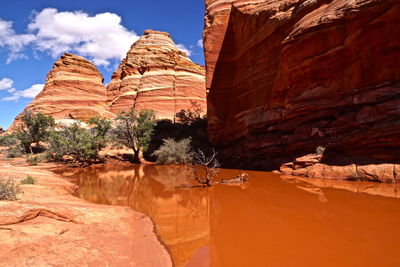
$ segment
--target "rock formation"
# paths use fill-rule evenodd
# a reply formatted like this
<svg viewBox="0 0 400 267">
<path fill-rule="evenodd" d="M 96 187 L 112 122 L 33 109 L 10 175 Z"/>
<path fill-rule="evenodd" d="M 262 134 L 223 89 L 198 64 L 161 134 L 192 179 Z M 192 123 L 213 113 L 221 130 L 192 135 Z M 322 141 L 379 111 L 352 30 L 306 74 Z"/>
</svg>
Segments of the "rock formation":
<svg viewBox="0 0 400 267">
<path fill-rule="evenodd" d="M 397 163 L 400 152 L 400 33 L 400 3 L 396 0 L 315 0 L 311 1 L 289 0 L 241 0 L 206 0 L 206 12 L 204 40 L 207 74 L 209 133 L 210 140 L 221 150 L 220 154 L 227 166 L 261 169 L 275 168 L 300 156 L 311 153 L 319 146 L 326 146 L 325 158 L 332 161 L 328 164 L 342 164 L 337 160 L 343 157 L 364 166 L 374 163 Z"/>
<path fill-rule="evenodd" d="M 149 30 L 146 30 L 143 36 L 136 42 L 132 46 L 126 57 L 112 76 L 112 80 L 107 88 L 112 113 L 117 113 L 128 110 L 133 106 L 138 110 L 145 109 L 150 109 L 154 110 L 159 118 L 166 118 L 173 119 L 176 112 L 178 112 L 182 109 L 189 109 L 196 103 L 201 106 L 202 110 L 206 111 L 206 99 L 204 68 L 190 60 L 186 53 L 178 49 L 168 33 Z"/>
<path fill-rule="evenodd" d="M 57 119 L 76 119 L 86 121 L 90 118 L 95 116 L 110 117 L 115 116 L 108 111 L 107 96 L 106 88 L 103 83 L 103 77 L 96 67 L 89 61 L 82 57 L 68 53 L 65 53 L 61 58 L 56 61 L 52 69 L 48 74 L 44 88 L 26 108 L 25 111 L 40 112 L 46 115 L 50 115 Z M 11 128 L 13 128 L 20 122 L 19 115 Z"/>
</svg>

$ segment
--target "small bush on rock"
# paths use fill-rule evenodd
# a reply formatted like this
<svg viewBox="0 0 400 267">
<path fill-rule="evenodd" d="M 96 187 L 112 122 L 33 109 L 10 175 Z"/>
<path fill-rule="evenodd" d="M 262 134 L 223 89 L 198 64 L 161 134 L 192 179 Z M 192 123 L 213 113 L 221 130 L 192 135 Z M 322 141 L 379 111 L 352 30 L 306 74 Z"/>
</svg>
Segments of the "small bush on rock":
<svg viewBox="0 0 400 267">
<path fill-rule="evenodd" d="M 191 138 L 187 138 L 179 141 L 175 141 L 174 139 L 169 138 L 164 140 L 163 139 L 163 143 L 159 149 L 153 152 L 152 156 L 156 156 L 158 164 L 186 164 L 192 161 L 193 157 L 193 153 L 191 147 Z"/>
<path fill-rule="evenodd" d="M 9 148 L 6 153 L 6 157 L 9 158 L 15 158 L 22 157 L 24 155 L 25 151 L 21 146 L 17 145 L 16 145 Z"/>
<path fill-rule="evenodd" d="M 0 200 L 2 200 L 13 201 L 18 200 L 19 196 L 21 193 L 22 192 L 20 188 L 18 183 L 13 179 L 12 178 L 8 178 L 8 179 L 3 178 L 1 179 L 0 180 Z"/>
<path fill-rule="evenodd" d="M 3 135 L 5 136 L 0 136 L 0 146 L 4 146 L 9 147 L 14 146 L 18 144 L 18 140 L 15 136 L 11 135 Z"/>
<path fill-rule="evenodd" d="M 21 183 L 23 185 L 29 184 L 31 185 L 36 184 L 37 180 L 36 178 L 30 175 L 28 175 L 25 179 L 21 180 L 20 184 Z"/>
<path fill-rule="evenodd" d="M 37 165 L 44 160 L 44 157 L 41 155 L 34 155 L 28 154 L 26 158 L 27 163 L 32 166 Z"/>
</svg>

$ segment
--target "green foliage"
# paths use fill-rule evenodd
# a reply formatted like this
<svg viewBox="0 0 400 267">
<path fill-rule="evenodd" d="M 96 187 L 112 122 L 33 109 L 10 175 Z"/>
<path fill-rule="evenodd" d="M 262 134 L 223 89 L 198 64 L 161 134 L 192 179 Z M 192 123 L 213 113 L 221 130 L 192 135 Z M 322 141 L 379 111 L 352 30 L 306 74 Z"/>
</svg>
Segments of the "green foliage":
<svg viewBox="0 0 400 267">
<path fill-rule="evenodd" d="M 0 146 L 5 146 L 10 147 L 18 144 L 18 140 L 15 136 L 7 134 L 8 135 L 0 136 Z"/>
<path fill-rule="evenodd" d="M 191 101 L 191 105 L 192 105 L 189 109 L 185 110 L 183 109 L 179 112 L 175 114 L 175 117 L 179 120 L 177 121 L 183 124 L 188 125 L 189 125 L 196 121 L 201 120 L 201 114 L 203 111 L 201 107 L 197 102 L 193 101 Z"/>
<path fill-rule="evenodd" d="M 88 164 L 99 160 L 99 152 L 106 146 L 108 138 L 107 135 L 111 128 L 111 123 L 109 120 L 100 118 L 92 118 L 89 122 L 95 126 L 90 129 L 82 128 L 79 123 L 75 123 L 62 131 L 56 132 L 52 132 L 48 140 L 49 147 L 47 152 L 49 159 L 56 161 L 61 161 L 74 162 L 82 164 Z"/>
<path fill-rule="evenodd" d="M 157 164 L 185 164 L 191 162 L 193 158 L 193 153 L 191 147 L 191 138 L 187 138 L 179 141 L 175 141 L 172 137 L 167 139 L 163 140 L 163 144 L 161 145 L 159 149 L 151 154 L 157 158 Z"/>
<path fill-rule="evenodd" d="M 91 124 L 95 126 L 94 127 L 90 129 L 92 137 L 94 138 L 99 150 L 103 149 L 106 145 L 108 141 L 108 134 L 112 128 L 112 126 L 111 121 L 105 118 L 98 117 L 94 117 L 89 120 L 90 125 Z"/>
<path fill-rule="evenodd" d="M 116 119 L 116 126 L 113 132 L 114 140 L 119 144 L 126 146 L 134 151 L 134 162 L 139 162 L 139 151 L 146 150 L 150 141 L 156 122 L 155 112 L 151 110 L 147 110 L 145 109 L 140 111 L 138 115 L 133 107 L 129 112 L 122 112 Z"/>
<path fill-rule="evenodd" d="M 19 145 L 14 145 L 16 146 L 9 147 L 9 148 L 6 153 L 6 157 L 9 158 L 17 158 L 22 156 L 23 155 L 24 155 L 25 150 Z"/>
<path fill-rule="evenodd" d="M 210 143 L 208 139 L 207 130 L 207 121 L 204 119 L 200 119 L 195 121 L 190 124 L 174 123 L 169 120 L 162 120 L 158 121 L 153 133 L 147 150 L 143 154 L 146 160 L 151 161 L 156 161 L 156 157 L 153 156 L 153 152 L 159 149 L 163 143 L 165 139 L 171 138 L 176 140 L 180 140 L 188 138 L 192 139 L 191 146 L 194 151 L 200 149 L 204 151 L 211 152 L 212 145 Z"/>
<path fill-rule="evenodd" d="M 39 155 L 35 154 L 37 155 L 28 154 L 26 158 L 26 160 L 28 164 L 29 165 L 34 166 L 32 165 L 37 165 L 38 163 L 43 161 L 44 159 L 45 158 L 41 155 Z"/>
<path fill-rule="evenodd" d="M 18 183 L 16 183 L 15 179 L 9 178 L 7 179 L 4 178 L 0 179 L 0 200 L 2 200 L 13 201 L 18 200 L 19 195 L 21 194 L 21 190 Z"/>
<path fill-rule="evenodd" d="M 88 163 L 94 160 L 98 160 L 98 151 L 99 153 L 98 144 L 95 138 L 91 135 L 90 131 L 86 129 L 81 127 L 79 123 L 75 123 L 70 126 L 64 130 L 59 132 L 52 132 L 49 138 L 48 145 L 49 143 L 48 154 L 49 158 L 56 161 L 69 161 L 81 163 Z"/>
<path fill-rule="evenodd" d="M 21 180 L 20 184 L 21 183 L 23 185 L 29 184 L 31 185 L 36 184 L 37 180 L 36 178 L 30 175 L 28 175 L 25 179 Z"/>
<path fill-rule="evenodd" d="M 35 114 L 29 111 L 22 114 L 22 119 L 23 125 L 17 129 L 15 136 L 16 136 L 17 140 L 18 138 L 26 153 L 32 153 L 37 152 L 33 150 L 31 145 L 36 143 L 35 147 L 37 151 L 40 146 L 40 142 L 46 142 L 48 138 L 51 131 L 55 125 L 54 118 L 50 116 L 45 116 L 44 114 L 40 113 Z"/>
<path fill-rule="evenodd" d="M 316 149 L 315 153 L 318 155 L 323 155 L 325 153 L 326 147 L 322 146 L 318 146 Z"/>
</svg>

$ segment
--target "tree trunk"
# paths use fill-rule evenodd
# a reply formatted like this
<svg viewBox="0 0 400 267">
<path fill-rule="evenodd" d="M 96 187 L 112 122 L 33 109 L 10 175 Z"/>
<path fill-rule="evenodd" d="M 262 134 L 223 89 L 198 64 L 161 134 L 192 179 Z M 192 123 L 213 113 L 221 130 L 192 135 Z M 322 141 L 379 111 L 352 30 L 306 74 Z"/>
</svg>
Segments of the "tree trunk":
<svg viewBox="0 0 400 267">
<path fill-rule="evenodd" d="M 142 163 L 140 161 L 139 155 L 139 151 L 135 150 L 134 149 L 134 154 L 133 156 L 132 163 L 136 163 L 138 164 Z"/>
</svg>

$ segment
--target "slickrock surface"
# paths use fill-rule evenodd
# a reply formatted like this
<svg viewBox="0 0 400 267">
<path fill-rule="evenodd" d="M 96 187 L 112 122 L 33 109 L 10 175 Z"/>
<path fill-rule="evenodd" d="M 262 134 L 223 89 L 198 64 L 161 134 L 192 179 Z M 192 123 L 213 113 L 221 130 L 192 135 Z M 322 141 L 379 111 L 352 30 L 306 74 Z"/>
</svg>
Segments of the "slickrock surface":
<svg viewBox="0 0 400 267">
<path fill-rule="evenodd" d="M 221 151 L 220 155 L 228 167 L 264 169 L 279 167 L 282 163 L 293 162 L 295 158 L 314 152 L 317 146 L 322 145 L 338 159 L 345 155 L 355 161 L 361 158 L 369 165 L 398 162 L 400 150 L 400 115 L 399 111 L 400 97 L 400 4 L 398 0 L 312 0 L 308 1 L 290 0 L 206 0 L 207 7 L 205 24 L 204 41 L 207 72 L 209 134 L 211 140 Z"/>
<path fill-rule="evenodd" d="M 56 61 L 51 71 L 48 73 L 45 86 L 39 95 L 27 106 L 25 110 L 29 110 L 33 112 L 40 112 L 46 115 L 50 115 L 57 119 L 65 119 L 70 118 L 85 121 L 94 116 L 100 116 L 110 118 L 114 116 L 108 111 L 107 96 L 107 92 L 103 82 L 103 77 L 96 67 L 89 61 L 82 57 L 68 53 L 65 53 L 61 58 Z M 11 129 L 20 122 L 18 116 Z"/>
<path fill-rule="evenodd" d="M 146 109 L 150 109 L 154 110 L 159 118 L 167 118 L 172 119 L 176 113 L 183 109 L 188 109 L 192 107 L 192 102 L 195 102 L 201 106 L 204 112 L 206 111 L 206 95 L 204 71 L 204 67 L 192 62 L 184 52 L 178 49 L 168 33 L 149 30 L 146 30 L 143 36 L 136 42 L 132 46 L 126 57 L 112 76 L 112 80 L 107 88 L 111 105 L 111 111 L 116 114 L 120 112 L 129 110 L 133 105 L 136 110 Z"/>
<path fill-rule="evenodd" d="M 54 166 L 45 163 L 34 167 L 26 166 L 22 161 L 6 161 L 0 158 L 0 177 L 12 177 L 16 179 L 25 178 L 27 174 L 34 176 L 39 181 L 34 185 L 22 185 L 23 192 L 22 199 L 15 201 L 0 201 L 0 266 L 129 266 L 173 266 L 169 254 L 157 239 L 153 231 L 153 224 L 148 217 L 127 207 L 120 207 L 92 204 L 72 196 L 74 185 L 50 171 Z"/>
</svg>

